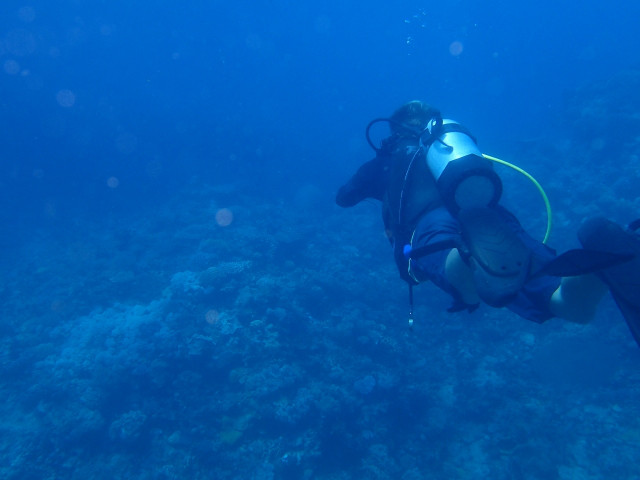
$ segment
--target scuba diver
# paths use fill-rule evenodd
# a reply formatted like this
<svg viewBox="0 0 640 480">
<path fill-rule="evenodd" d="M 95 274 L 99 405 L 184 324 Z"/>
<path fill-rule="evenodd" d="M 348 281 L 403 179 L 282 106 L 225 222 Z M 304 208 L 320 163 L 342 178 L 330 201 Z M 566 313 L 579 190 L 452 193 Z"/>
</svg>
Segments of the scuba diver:
<svg viewBox="0 0 640 480">
<path fill-rule="evenodd" d="M 472 134 L 457 122 L 443 118 L 438 110 L 420 101 L 411 101 L 402 106 L 389 118 L 374 119 L 366 129 L 367 140 L 377 154 L 362 166 L 337 192 L 336 203 L 342 207 L 351 207 L 366 199 L 381 200 L 383 222 L 401 278 L 409 284 L 410 309 L 409 321 L 412 326 L 413 286 L 426 281 L 432 282 L 452 297 L 450 312 L 475 310 L 481 302 L 496 308 L 505 307 L 523 318 L 540 323 L 556 316 L 580 324 L 593 320 L 598 305 L 607 290 L 611 292 L 636 341 L 640 346 L 640 236 L 635 232 L 640 226 L 640 220 L 635 221 L 626 229 L 604 218 L 586 220 L 577 233 L 583 247 L 558 255 L 545 244 L 550 230 L 550 211 L 546 196 L 535 180 L 518 167 L 508 164 L 530 178 L 541 190 L 548 208 L 548 230 L 543 242 L 534 239 L 524 231 L 516 217 L 499 203 L 502 191 L 501 180 L 493 168 L 494 161 L 505 162 L 481 153 Z M 391 135 L 376 146 L 369 135 L 372 126 L 381 122 L 388 123 Z"/>
</svg>

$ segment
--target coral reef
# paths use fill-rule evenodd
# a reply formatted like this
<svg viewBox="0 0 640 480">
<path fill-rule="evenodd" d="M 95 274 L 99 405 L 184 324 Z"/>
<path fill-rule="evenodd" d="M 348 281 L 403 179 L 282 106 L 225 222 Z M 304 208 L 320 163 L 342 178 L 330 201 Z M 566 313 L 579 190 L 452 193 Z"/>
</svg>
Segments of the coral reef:
<svg viewBox="0 0 640 480">
<path fill-rule="evenodd" d="M 416 324 L 408 330 L 405 285 L 399 280 L 379 223 L 377 206 L 367 204 L 345 212 L 333 206 L 330 195 L 304 185 L 288 207 L 226 187 L 223 196 L 236 220 L 225 226 L 215 222 L 220 188 L 196 184 L 155 210 L 120 218 L 107 229 L 96 219 L 61 234 L 42 231 L 17 248 L 1 288 L 2 428 L 0 475 L 4 479 L 48 478 L 233 479 L 399 479 L 446 478 L 541 479 L 638 478 L 637 461 L 640 444 L 640 354 L 612 303 L 606 300 L 595 323 L 577 327 L 557 321 L 535 326 L 505 311 L 482 308 L 472 314 L 445 314 L 448 299 L 431 284 L 416 288 Z M 576 93 L 569 115 L 576 130 L 562 142 L 556 139 L 529 151 L 539 168 L 556 164 L 559 154 L 565 163 L 558 175 L 538 175 L 555 201 L 560 235 L 569 237 L 586 214 L 613 211 L 627 221 L 640 210 L 636 190 L 639 173 L 639 73 L 632 72 Z"/>
</svg>

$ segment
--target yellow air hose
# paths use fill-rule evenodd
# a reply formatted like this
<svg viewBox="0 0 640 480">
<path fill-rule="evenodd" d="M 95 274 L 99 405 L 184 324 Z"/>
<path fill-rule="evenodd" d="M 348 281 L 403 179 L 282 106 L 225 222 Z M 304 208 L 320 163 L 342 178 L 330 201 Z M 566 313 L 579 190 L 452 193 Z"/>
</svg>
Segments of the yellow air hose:
<svg viewBox="0 0 640 480">
<path fill-rule="evenodd" d="M 520 167 L 495 157 L 489 155 L 483 154 L 483 157 L 487 159 L 507 166 L 519 172 L 529 179 L 538 189 L 542 196 L 545 204 L 547 215 L 547 227 L 543 242 L 545 245 L 547 242 L 551 233 L 552 223 L 552 212 L 549 200 L 544 190 L 538 181 L 531 175 Z"/>
</svg>

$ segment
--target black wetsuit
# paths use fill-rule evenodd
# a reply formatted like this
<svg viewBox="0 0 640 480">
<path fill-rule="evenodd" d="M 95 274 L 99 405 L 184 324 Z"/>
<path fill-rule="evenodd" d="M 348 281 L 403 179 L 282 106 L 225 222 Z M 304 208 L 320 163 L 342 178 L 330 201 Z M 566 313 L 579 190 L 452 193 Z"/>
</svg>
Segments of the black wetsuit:
<svg viewBox="0 0 640 480">
<path fill-rule="evenodd" d="M 416 138 L 397 136 L 393 136 L 383 142 L 382 148 L 374 158 L 362 165 L 346 184 L 339 188 L 335 201 L 341 207 L 350 207 L 368 198 L 382 201 L 382 215 L 386 233 L 394 248 L 394 257 L 401 277 L 410 284 L 416 281 L 407 274 L 408 261 L 403 254 L 403 247 L 409 242 L 418 222 L 423 215 L 443 204 L 434 180 L 426 164 L 423 152 L 418 150 Z"/>
</svg>

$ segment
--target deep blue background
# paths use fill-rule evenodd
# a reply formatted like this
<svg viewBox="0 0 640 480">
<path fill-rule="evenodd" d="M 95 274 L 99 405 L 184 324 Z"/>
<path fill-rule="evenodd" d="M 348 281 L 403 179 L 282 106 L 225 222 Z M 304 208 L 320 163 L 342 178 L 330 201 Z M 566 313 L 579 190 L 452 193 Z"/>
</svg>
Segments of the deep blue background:
<svg viewBox="0 0 640 480">
<path fill-rule="evenodd" d="M 408 2 L 160 1 L 0 1 L 0 395 L 0 478 L 282 479 L 559 478 L 637 478 L 639 351 L 611 298 L 605 299 L 594 323 L 585 326 L 552 320 L 540 326 L 484 305 L 473 313 L 445 314 L 449 298 L 429 283 L 416 289 L 416 327 L 406 330 L 406 286 L 398 278 L 374 201 L 344 211 L 333 204 L 335 191 L 371 153 L 363 134 L 371 118 L 389 115 L 402 103 L 419 97 L 470 128 L 484 152 L 516 162 L 543 182 L 554 208 L 553 246 L 561 251 L 576 245 L 575 231 L 582 218 L 602 213 L 622 223 L 639 217 L 640 46 L 638 2 L 514 2 L 484 1 Z M 506 201 L 536 238 L 544 233 L 545 219 L 538 193 L 521 177 L 501 166 Z M 230 226 L 215 222 L 222 206 L 236 216 Z"/>
<path fill-rule="evenodd" d="M 117 1 L 3 2 L 0 18 L 0 59 L 4 67 L 0 80 L 2 95 L 2 157 L 0 165 L 4 219 L 41 222 L 55 214 L 58 222 L 85 210 L 121 209 L 157 200 L 195 178 L 214 183 L 241 183 L 270 197 L 279 196 L 308 182 L 330 191 L 369 155 L 362 133 L 369 118 L 389 114 L 403 101 L 421 97 L 470 127 L 487 151 L 501 153 L 515 140 L 535 138 L 563 127 L 563 103 L 576 86 L 609 76 L 639 61 L 640 39 L 636 32 L 640 4 L 618 0 L 611 2 L 538 2 L 531 6 L 499 1 L 403 2 L 400 6 L 381 2 L 227 2 L 213 1 L 140 3 Z M 55 98 L 60 90 L 70 90 L 76 98 L 72 107 L 60 107 Z M 460 56 L 450 54 L 449 45 L 456 40 L 464 46 Z M 111 176 L 118 178 L 118 188 L 106 187 Z"/>
</svg>

